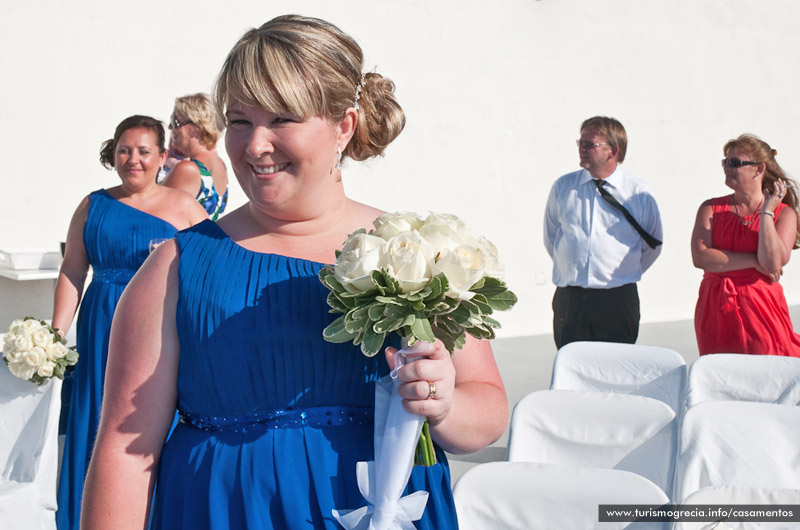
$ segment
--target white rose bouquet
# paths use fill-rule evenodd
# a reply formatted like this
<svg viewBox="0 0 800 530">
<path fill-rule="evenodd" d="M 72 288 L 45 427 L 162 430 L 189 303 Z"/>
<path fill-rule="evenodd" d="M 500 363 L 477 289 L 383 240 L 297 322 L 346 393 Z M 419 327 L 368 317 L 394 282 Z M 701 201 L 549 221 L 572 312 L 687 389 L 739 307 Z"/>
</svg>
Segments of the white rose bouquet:
<svg viewBox="0 0 800 530">
<path fill-rule="evenodd" d="M 353 510 L 334 510 L 335 519 L 347 530 L 396 530 L 414 527 L 412 522 L 422 517 L 427 500 L 428 492 L 419 492 L 400 498 L 410 475 L 413 463 L 432 466 L 436 461 L 427 423 L 424 419 L 405 410 L 397 390 L 397 368 L 414 360 L 413 349 L 405 350 L 418 341 L 434 342 L 438 338 L 451 354 L 464 346 L 467 332 L 478 339 L 493 339 L 500 324 L 489 316 L 494 312 L 511 308 L 518 301 L 502 280 L 503 269 L 498 262 L 496 249 L 491 242 L 474 234 L 454 215 L 431 213 L 425 220 L 412 213 L 393 213 L 380 216 L 371 231 L 359 230 L 349 236 L 334 265 L 326 267 L 319 272 L 320 281 L 331 291 L 327 298 L 332 313 L 343 313 L 322 331 L 324 339 L 331 342 L 354 342 L 366 356 L 374 356 L 381 350 L 388 334 L 395 332 L 403 337 L 404 347 L 395 358 L 396 364 L 392 373 L 376 383 L 374 462 L 359 462 L 356 470 L 359 489 L 369 505 Z"/>
<path fill-rule="evenodd" d="M 344 313 L 323 331 L 324 339 L 333 342 L 354 342 L 366 356 L 373 356 L 381 350 L 388 333 L 397 332 L 412 345 L 418 340 L 432 342 L 439 338 L 451 353 L 464 346 L 466 333 L 480 339 L 493 339 L 499 323 L 489 316 L 495 311 L 508 310 L 518 301 L 502 280 L 503 270 L 498 261 L 497 250 L 490 241 L 471 232 L 459 218 L 453 215 L 432 213 L 424 220 L 413 213 L 391 213 L 382 215 L 374 221 L 375 228 L 368 233 L 362 229 L 350 235 L 333 266 L 325 267 L 319 274 L 321 282 L 331 291 L 327 299 L 333 313 Z"/>
<path fill-rule="evenodd" d="M 12 322 L 8 331 L 4 336 L 3 359 L 8 366 L 11 373 L 18 378 L 27 380 L 39 386 L 54 376 L 63 379 L 66 368 L 77 363 L 78 353 L 74 350 L 67 348 L 65 339 L 58 334 L 57 330 L 48 325 L 43 321 L 30 317 L 25 317 Z"/>
</svg>

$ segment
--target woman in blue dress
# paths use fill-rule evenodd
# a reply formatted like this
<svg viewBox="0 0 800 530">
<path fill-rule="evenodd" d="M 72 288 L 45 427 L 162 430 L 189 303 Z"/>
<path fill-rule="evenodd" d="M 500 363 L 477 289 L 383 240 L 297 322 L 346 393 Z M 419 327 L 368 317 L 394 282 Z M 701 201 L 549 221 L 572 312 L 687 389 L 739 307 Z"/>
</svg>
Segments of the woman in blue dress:
<svg viewBox="0 0 800 530">
<path fill-rule="evenodd" d="M 131 116 L 120 123 L 113 138 L 104 143 L 101 153 L 101 162 L 110 169 L 115 168 L 121 181 L 121 185 L 95 191 L 81 201 L 70 223 L 64 257 L 55 291 L 53 325 L 63 331 L 68 330 L 80 302 L 77 326 L 77 347 L 81 358 L 76 366 L 67 422 L 65 446 L 58 490 L 57 526 L 61 530 L 78 528 L 83 485 L 99 420 L 110 328 L 116 305 L 126 285 L 149 254 L 151 240 L 161 240 L 173 237 L 178 230 L 186 228 L 207 218 L 204 210 L 186 194 L 156 185 L 155 177 L 166 156 L 164 145 L 165 130 L 159 121 L 145 116 Z M 92 280 L 81 303 L 84 285 L 90 264 L 93 271 Z"/>
<path fill-rule="evenodd" d="M 228 194 L 227 170 L 224 163 L 217 153 L 215 148 L 224 126 L 211 98 L 207 94 L 197 93 L 176 98 L 169 125 L 170 132 L 169 152 L 179 155 L 184 158 L 175 164 L 161 183 L 166 186 L 185 191 L 195 198 L 206 210 L 211 220 L 216 220 L 224 211 L 227 204 Z"/>
<path fill-rule="evenodd" d="M 376 73 L 363 74 L 361 50 L 353 39 L 325 21 L 291 15 L 279 17 L 244 35 L 228 56 L 217 84 L 217 102 L 227 118 L 226 144 L 231 165 L 249 202 L 215 223 L 208 221 L 181 233 L 154 253 L 123 297 L 112 331 L 106 395 L 98 440 L 87 480 L 83 528 L 143 528 L 149 518 L 152 529 L 225 530 L 339 528 L 331 512 L 365 506 L 356 481 L 356 463 L 373 459 L 374 382 L 393 365 L 394 348 L 387 348 L 386 356 L 364 357 L 354 345 L 325 343 L 321 330 L 333 320 L 317 275 L 352 231 L 369 225 L 383 212 L 345 197 L 340 168 L 342 157 L 363 160 L 379 155 L 404 127 L 404 115 L 395 98 L 393 82 Z M 427 490 L 430 495 L 418 528 L 445 529 L 458 528 L 444 450 L 456 453 L 474 452 L 502 436 L 509 415 L 505 391 L 488 342 L 471 340 L 451 357 L 440 342 L 425 346 L 422 359 L 399 369 L 405 409 L 428 418 L 440 461 L 432 467 L 414 467 L 407 491 Z M 165 443 L 176 406 L 182 421 Z"/>
</svg>

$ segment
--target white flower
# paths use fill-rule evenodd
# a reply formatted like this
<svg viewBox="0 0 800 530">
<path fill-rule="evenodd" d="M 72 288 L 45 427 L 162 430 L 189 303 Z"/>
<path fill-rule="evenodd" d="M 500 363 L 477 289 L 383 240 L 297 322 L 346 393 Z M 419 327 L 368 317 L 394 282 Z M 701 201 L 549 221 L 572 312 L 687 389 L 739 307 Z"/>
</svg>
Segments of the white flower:
<svg viewBox="0 0 800 530">
<path fill-rule="evenodd" d="M 457 216 L 450 214 L 431 213 L 425 221 L 419 231 L 421 236 L 438 252 L 444 249 L 448 249 L 452 250 L 459 246 L 465 245 L 474 246 L 475 242 L 475 236 Z"/>
<path fill-rule="evenodd" d="M 434 275 L 444 272 L 449 282 L 448 296 L 462 300 L 470 300 L 475 295 L 468 290 L 484 276 L 484 256 L 478 248 L 465 246 L 460 246 L 451 251 L 447 249 L 440 251 L 433 266 Z"/>
<path fill-rule="evenodd" d="M 424 221 L 415 213 L 411 212 L 396 212 L 394 213 L 386 213 L 377 218 L 373 223 L 375 229 L 370 233 L 381 238 L 388 240 L 403 232 L 414 230 L 419 230 Z"/>
<path fill-rule="evenodd" d="M 10 362 L 22 362 L 23 352 L 17 350 L 11 349 L 4 352 L 4 357 Z"/>
<path fill-rule="evenodd" d="M 485 275 L 494 278 L 502 280 L 504 273 L 504 267 L 499 261 L 497 248 L 492 242 L 484 237 L 482 236 L 477 239 L 477 245 L 484 257 Z"/>
<path fill-rule="evenodd" d="M 17 337 L 16 333 L 10 331 L 4 334 L 4 351 L 9 350 L 15 349 L 15 341 Z"/>
<path fill-rule="evenodd" d="M 21 329 L 27 333 L 32 335 L 35 331 L 43 327 L 41 323 L 37 320 L 33 319 L 29 319 L 24 321 L 21 325 Z"/>
<path fill-rule="evenodd" d="M 23 323 L 23 319 L 19 319 L 15 320 L 11 323 L 9 328 L 9 332 L 15 335 L 18 334 L 21 327 Z"/>
<path fill-rule="evenodd" d="M 21 334 L 16 337 L 14 344 L 14 348 L 19 351 L 26 352 L 34 346 L 31 338 L 25 334 Z"/>
<path fill-rule="evenodd" d="M 59 342 L 55 342 L 48 345 L 46 349 L 47 356 L 49 360 L 57 360 L 62 358 L 66 355 L 67 351 L 67 347 L 63 344 Z"/>
<path fill-rule="evenodd" d="M 370 271 L 378 270 L 385 266 L 384 253 L 384 247 L 386 243 L 382 238 L 362 233 L 358 233 L 349 238 L 336 261 L 334 268 L 335 274 L 345 288 L 350 292 L 355 294 L 373 289 L 374 285 L 370 278 Z"/>
<path fill-rule="evenodd" d="M 399 234 L 388 241 L 386 251 L 386 260 L 389 274 L 399 282 L 401 291 L 406 293 L 422 289 L 428 284 L 432 276 L 431 266 L 432 252 L 428 244 L 417 231 L 413 230 Z"/>
<path fill-rule="evenodd" d="M 29 380 L 36 372 L 36 368 L 29 366 L 26 362 L 22 361 L 18 361 L 16 362 L 12 362 L 8 364 L 9 369 L 14 376 L 24 380 Z"/>
<path fill-rule="evenodd" d="M 39 347 L 33 347 L 27 352 L 23 354 L 23 358 L 25 363 L 33 368 L 38 369 L 47 359 L 47 355 L 43 349 Z"/>
<path fill-rule="evenodd" d="M 55 363 L 48 361 L 46 361 L 38 368 L 37 373 L 40 377 L 49 378 L 53 376 L 55 367 Z"/>
<path fill-rule="evenodd" d="M 34 345 L 43 348 L 47 348 L 48 344 L 52 343 L 53 336 L 46 327 L 41 327 L 34 331 L 31 336 Z"/>
</svg>

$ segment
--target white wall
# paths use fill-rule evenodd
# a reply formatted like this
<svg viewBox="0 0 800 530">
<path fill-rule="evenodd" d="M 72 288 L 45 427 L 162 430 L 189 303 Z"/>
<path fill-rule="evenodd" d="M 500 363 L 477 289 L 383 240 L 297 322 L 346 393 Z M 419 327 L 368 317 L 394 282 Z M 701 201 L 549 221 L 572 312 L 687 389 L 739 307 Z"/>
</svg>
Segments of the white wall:
<svg viewBox="0 0 800 530">
<path fill-rule="evenodd" d="M 790 172 L 800 176 L 797 91 L 800 37 L 796 29 L 800 6 L 790 0 L 505 0 L 279 1 L 251 0 L 114 3 L 107 0 L 7 2 L 0 16 L 0 138 L 3 164 L 3 200 L 0 247 L 53 246 L 63 239 L 75 205 L 91 190 L 114 185 L 117 177 L 97 163 L 99 146 L 123 117 L 139 112 L 167 120 L 175 96 L 209 89 L 227 51 L 244 31 L 282 13 L 293 12 L 326 18 L 354 36 L 367 54 L 367 65 L 394 80 L 409 123 L 383 159 L 349 166 L 344 173 L 350 196 L 389 210 L 448 211 L 459 215 L 497 243 L 508 269 L 508 282 L 521 298 L 517 309 L 502 317 L 505 336 L 548 332 L 551 325 L 551 264 L 541 242 L 543 208 L 552 181 L 577 167 L 575 140 L 581 120 L 596 114 L 612 115 L 623 122 L 630 136 L 626 171 L 650 183 L 660 204 L 665 227 L 664 254 L 640 283 L 643 322 L 691 318 L 701 273 L 690 266 L 689 237 L 698 204 L 708 197 L 726 194 L 719 162 L 723 142 L 745 131 L 759 134 L 779 151 L 779 162 Z M 800 264 L 790 263 L 783 283 L 790 303 L 800 303 Z M 231 210 L 244 201 L 235 183 L 231 190 Z M 7 288 L 0 292 L 1 304 L 13 303 Z"/>
</svg>

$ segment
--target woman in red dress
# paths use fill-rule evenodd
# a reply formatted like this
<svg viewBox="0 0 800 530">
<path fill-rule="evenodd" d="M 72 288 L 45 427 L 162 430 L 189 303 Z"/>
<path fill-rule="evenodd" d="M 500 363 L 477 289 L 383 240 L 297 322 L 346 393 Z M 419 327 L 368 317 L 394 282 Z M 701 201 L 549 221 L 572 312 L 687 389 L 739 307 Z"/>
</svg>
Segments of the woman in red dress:
<svg viewBox="0 0 800 530">
<path fill-rule="evenodd" d="M 734 194 L 705 201 L 699 208 L 692 236 L 693 265 L 705 271 L 700 288 L 695 314 L 695 328 L 700 355 L 714 353 L 768 354 L 800 357 L 800 336 L 794 332 L 782 287 L 778 281 L 791 252 L 800 242 L 797 185 L 785 175 L 775 159 L 776 152 L 766 143 L 753 135 L 745 134 L 726 143 L 723 150 L 726 158 L 722 160 L 726 185 L 734 190 Z"/>
</svg>

